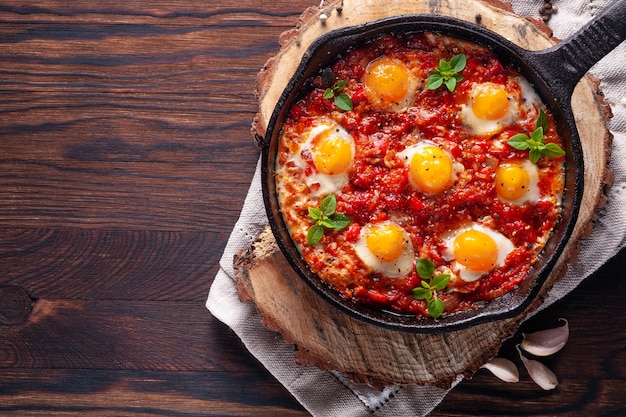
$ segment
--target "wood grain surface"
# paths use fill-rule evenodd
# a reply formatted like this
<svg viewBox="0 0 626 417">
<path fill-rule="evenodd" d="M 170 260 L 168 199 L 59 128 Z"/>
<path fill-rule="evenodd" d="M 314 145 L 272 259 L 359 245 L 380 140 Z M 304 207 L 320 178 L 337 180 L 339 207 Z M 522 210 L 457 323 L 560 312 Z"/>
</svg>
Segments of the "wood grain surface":
<svg viewBox="0 0 626 417">
<path fill-rule="evenodd" d="M 0 416 L 308 416 L 302 406 L 247 352 L 233 332 L 210 315 L 204 305 L 221 254 L 240 210 L 259 155 L 248 130 L 258 107 L 254 93 L 256 73 L 277 50 L 279 34 L 293 27 L 303 9 L 320 3 L 309 0 L 257 2 L 243 0 L 95 1 L 38 0 L 30 2 L 0 1 L 0 369 Z M 548 361 L 562 382 L 558 390 L 546 393 L 534 385 L 523 371 L 519 384 L 504 385 L 483 370 L 454 389 L 431 416 L 626 416 L 626 336 L 623 300 L 626 295 L 626 252 L 622 252 L 567 297 L 523 325 L 523 332 L 555 323 L 559 317 L 569 318 L 572 335 L 566 348 Z M 512 354 L 518 335 L 503 346 L 503 354 Z"/>
</svg>

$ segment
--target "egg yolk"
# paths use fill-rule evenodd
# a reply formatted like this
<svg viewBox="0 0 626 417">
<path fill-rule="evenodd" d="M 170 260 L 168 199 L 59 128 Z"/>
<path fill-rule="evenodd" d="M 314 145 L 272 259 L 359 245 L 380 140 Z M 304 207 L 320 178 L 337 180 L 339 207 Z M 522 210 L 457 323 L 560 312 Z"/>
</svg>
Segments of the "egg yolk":
<svg viewBox="0 0 626 417">
<path fill-rule="evenodd" d="M 502 198 L 508 200 L 516 200 L 522 197 L 528 191 L 530 183 L 528 172 L 522 167 L 518 165 L 503 165 L 498 167 L 495 174 L 495 184 L 498 195 Z"/>
<path fill-rule="evenodd" d="M 450 187 L 453 181 L 453 163 L 448 154 L 437 146 L 424 146 L 413 155 L 410 164 L 410 173 L 412 181 L 419 190 L 425 193 L 433 195 L 443 192 Z"/>
<path fill-rule="evenodd" d="M 383 262 L 391 262 L 397 259 L 404 251 L 408 243 L 405 239 L 405 234 L 402 228 L 392 223 L 383 223 L 370 226 L 369 232 L 365 238 L 366 244 L 371 253 L 378 259 Z"/>
<path fill-rule="evenodd" d="M 327 130 L 319 137 L 314 145 L 314 163 L 319 172 L 330 175 L 338 174 L 344 172 L 350 165 L 352 158 L 352 148 L 350 143 L 345 139 L 339 136 L 331 134 L 333 130 Z"/>
<path fill-rule="evenodd" d="M 457 262 L 471 270 L 476 271 L 488 271 L 496 264 L 498 255 L 498 248 L 494 239 L 487 234 L 483 232 L 475 230 L 468 230 L 459 234 L 454 240 L 454 256 Z"/>
<path fill-rule="evenodd" d="M 387 57 L 381 57 L 369 63 L 367 67 L 363 82 L 371 90 L 383 99 L 397 102 L 403 99 L 406 95 L 408 90 L 409 74 L 409 70 L 401 61 L 393 60 Z"/>
<path fill-rule="evenodd" d="M 507 113 L 509 106 L 508 96 L 502 85 L 491 83 L 482 83 L 473 88 L 471 103 L 472 111 L 478 118 L 486 120 L 496 120 L 501 118 Z"/>
</svg>

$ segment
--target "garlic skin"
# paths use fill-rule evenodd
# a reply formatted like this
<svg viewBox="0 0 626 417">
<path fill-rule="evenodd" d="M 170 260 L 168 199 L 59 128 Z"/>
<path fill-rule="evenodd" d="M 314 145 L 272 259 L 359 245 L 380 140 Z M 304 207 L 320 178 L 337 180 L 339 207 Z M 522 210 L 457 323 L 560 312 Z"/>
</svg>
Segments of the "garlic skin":
<svg viewBox="0 0 626 417">
<path fill-rule="evenodd" d="M 523 334 L 523 340 L 521 343 L 521 348 L 532 355 L 539 356 L 548 356 L 557 352 L 563 348 L 568 341 L 569 331 L 568 321 L 563 318 L 559 320 L 564 321 L 564 325 L 554 328 L 527 334 Z"/>
<path fill-rule="evenodd" d="M 511 383 L 515 383 L 519 381 L 519 372 L 517 366 L 511 361 L 507 359 L 499 357 L 495 357 L 480 367 L 488 370 L 495 376 L 501 380 L 505 382 Z"/>
<path fill-rule="evenodd" d="M 520 344 L 516 346 L 520 357 L 532 380 L 544 390 L 550 390 L 555 389 L 558 385 L 558 381 L 556 375 L 545 365 L 538 361 L 525 358 L 520 348 Z"/>
</svg>

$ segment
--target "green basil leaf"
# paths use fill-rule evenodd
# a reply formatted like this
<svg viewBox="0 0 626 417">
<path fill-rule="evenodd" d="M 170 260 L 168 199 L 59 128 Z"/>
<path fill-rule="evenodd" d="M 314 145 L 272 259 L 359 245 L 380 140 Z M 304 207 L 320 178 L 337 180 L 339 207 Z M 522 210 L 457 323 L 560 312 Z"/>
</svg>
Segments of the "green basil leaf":
<svg viewBox="0 0 626 417">
<path fill-rule="evenodd" d="M 428 311 L 432 318 L 436 319 L 436 318 L 440 317 L 444 310 L 444 305 L 442 301 L 438 298 L 436 297 L 428 301 Z"/>
<path fill-rule="evenodd" d="M 545 134 L 544 136 L 544 131 L 542 127 L 537 127 L 536 130 L 531 133 L 530 140 L 536 142 L 538 145 L 543 143 L 546 138 Z"/>
<path fill-rule="evenodd" d="M 335 223 L 331 218 L 325 217 L 326 218 L 322 219 L 321 224 L 322 226 L 327 228 L 329 229 L 333 229 L 336 227 Z"/>
<path fill-rule="evenodd" d="M 561 157 L 565 155 L 565 151 L 558 145 L 554 143 L 547 143 L 542 153 L 545 156 L 552 158 L 556 158 Z"/>
<path fill-rule="evenodd" d="M 331 216 L 331 218 L 335 224 L 334 231 L 338 231 L 346 227 L 351 223 L 351 219 L 349 217 L 342 213 L 336 213 Z"/>
<path fill-rule="evenodd" d="M 432 296 L 432 291 L 425 289 L 426 288 L 417 287 L 412 290 L 411 294 L 413 298 L 420 300 L 420 299 L 427 300 L 431 298 Z"/>
<path fill-rule="evenodd" d="M 434 72 L 429 75 L 429 80 L 436 81 L 442 80 L 440 81 L 443 82 L 443 78 L 444 78 L 441 74 L 437 72 Z"/>
<path fill-rule="evenodd" d="M 439 65 L 437 69 L 442 75 L 447 73 L 453 70 L 451 64 L 450 66 L 450 62 L 448 62 L 442 59 L 440 59 Z"/>
<path fill-rule="evenodd" d="M 320 209 L 319 208 L 315 208 L 309 207 L 308 210 L 309 215 L 312 220 L 318 220 L 322 218 L 322 213 Z"/>
<path fill-rule="evenodd" d="M 318 225 L 314 225 L 309 228 L 309 229 L 307 233 L 307 243 L 311 246 L 316 244 L 320 241 L 324 234 L 324 229 L 322 226 Z"/>
<path fill-rule="evenodd" d="M 453 75 L 452 77 L 448 79 L 445 83 L 445 84 L 447 88 L 450 92 L 453 92 L 456 87 L 457 81 L 457 80 Z"/>
<path fill-rule="evenodd" d="M 536 128 L 540 128 L 541 127 L 543 132 L 547 132 L 549 128 L 549 121 L 547 116 L 543 109 L 540 109 L 539 115 L 536 121 Z"/>
<path fill-rule="evenodd" d="M 345 89 L 347 85 L 347 81 L 345 80 L 339 80 L 334 84 L 333 89 L 336 92 L 340 92 L 344 89 Z"/>
<path fill-rule="evenodd" d="M 458 54 L 451 58 L 450 63 L 451 68 L 455 71 L 458 72 L 462 71 L 465 68 L 466 64 L 466 56 L 463 54 Z"/>
<path fill-rule="evenodd" d="M 353 109 L 353 104 L 351 98 L 345 93 L 341 93 L 335 97 L 334 102 L 336 106 L 340 109 L 345 111 L 349 111 Z"/>
<path fill-rule="evenodd" d="M 536 148 L 535 149 L 531 149 L 529 154 L 529 158 L 531 162 L 531 163 L 535 164 L 538 162 L 542 155 L 542 151 Z"/>
<path fill-rule="evenodd" d="M 431 279 L 435 269 L 434 265 L 430 260 L 423 258 L 419 258 L 416 263 L 416 270 L 418 274 L 422 279 L 427 280 Z"/>
<path fill-rule="evenodd" d="M 323 98 L 328 99 L 333 98 L 335 94 L 332 88 L 327 88 L 324 93 Z"/>
<path fill-rule="evenodd" d="M 435 90 L 439 88 L 443 83 L 443 78 L 440 74 L 434 73 L 428 77 L 426 88 L 430 90 Z"/>
<path fill-rule="evenodd" d="M 330 216 L 335 213 L 336 207 L 336 198 L 334 194 L 329 194 L 328 196 L 323 199 L 320 205 L 321 212 L 326 216 Z"/>
<path fill-rule="evenodd" d="M 446 287 L 448 283 L 450 278 L 450 274 L 439 274 L 432 279 L 431 285 L 434 289 L 438 290 L 442 290 Z"/>
<path fill-rule="evenodd" d="M 529 139 L 527 135 L 521 134 L 517 134 L 513 136 L 506 142 L 515 149 L 522 150 L 524 150 L 529 148 L 529 142 L 528 144 Z"/>
</svg>

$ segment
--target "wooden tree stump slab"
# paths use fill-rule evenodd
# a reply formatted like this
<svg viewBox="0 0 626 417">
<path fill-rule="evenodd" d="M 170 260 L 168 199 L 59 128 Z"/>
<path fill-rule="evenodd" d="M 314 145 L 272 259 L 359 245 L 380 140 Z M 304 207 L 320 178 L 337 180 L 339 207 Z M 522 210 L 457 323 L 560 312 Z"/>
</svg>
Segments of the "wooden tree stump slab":
<svg viewBox="0 0 626 417">
<path fill-rule="evenodd" d="M 536 299 L 528 309 L 515 318 L 477 325 L 466 329 L 440 334 L 415 334 L 393 331 L 363 323 L 332 308 L 297 276 L 278 248 L 269 227 L 264 230 L 250 248 L 236 255 L 234 261 L 240 299 L 254 302 L 266 326 L 280 333 L 286 342 L 296 345 L 298 362 L 329 370 L 338 370 L 356 381 L 378 386 L 390 383 L 410 383 L 449 387 L 459 374 L 469 376 L 496 354 L 504 340 L 514 334 L 522 320 L 542 303 L 549 289 L 564 275 L 568 262 L 574 261 L 579 250 L 579 240 L 590 232 L 596 209 L 605 203 L 604 188 L 612 182 L 607 166 L 610 155 L 611 136 L 606 127 L 611 111 L 603 101 L 596 81 L 587 75 L 578 85 L 573 96 L 573 108 L 583 146 L 586 167 L 583 203 L 573 236 L 551 275 Z M 391 16 L 412 13 L 442 14 L 482 24 L 528 50 L 544 49 L 557 42 L 541 22 L 515 16 L 509 5 L 495 1 L 437 0 L 345 0 L 306 9 L 295 29 L 285 32 L 280 38 L 281 48 L 277 55 L 268 61 L 258 78 L 259 113 L 253 124 L 253 133 L 257 138 L 263 135 L 275 104 L 311 42 L 327 31 Z M 322 12 L 328 16 L 324 23 L 319 17 Z"/>
</svg>

